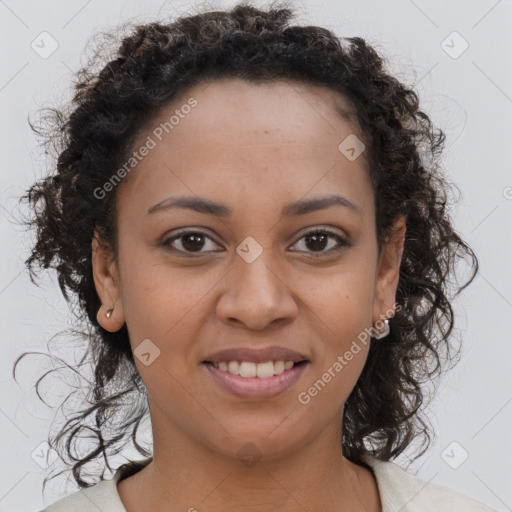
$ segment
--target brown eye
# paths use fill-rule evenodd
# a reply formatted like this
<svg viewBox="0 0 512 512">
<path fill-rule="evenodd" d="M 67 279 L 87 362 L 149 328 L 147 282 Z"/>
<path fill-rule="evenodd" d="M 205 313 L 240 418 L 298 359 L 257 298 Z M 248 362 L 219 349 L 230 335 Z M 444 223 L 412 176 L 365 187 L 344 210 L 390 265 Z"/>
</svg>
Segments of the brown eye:
<svg viewBox="0 0 512 512">
<path fill-rule="evenodd" d="M 306 252 L 315 253 L 320 253 L 319 256 L 323 254 L 331 254 L 351 245 L 348 241 L 335 232 L 323 229 L 324 230 L 318 230 L 310 231 L 299 240 L 304 240 L 304 245 L 306 248 Z M 329 240 L 333 240 L 337 243 L 337 247 L 332 248 L 325 250 L 329 244 Z"/>
<path fill-rule="evenodd" d="M 214 249 L 208 249 L 208 241 L 216 245 L 214 240 L 208 235 L 200 231 L 189 230 L 180 232 L 171 237 L 164 240 L 160 245 L 173 252 L 188 255 L 199 255 L 211 252 L 219 252 Z M 315 257 L 332 254 L 341 250 L 351 245 L 351 244 L 337 233 L 326 229 L 316 229 L 305 234 L 299 241 L 304 240 L 305 251 Z M 332 241 L 336 242 L 333 245 Z M 206 247 L 207 249 L 202 251 Z"/>
<path fill-rule="evenodd" d="M 197 231 L 186 231 L 178 233 L 174 236 L 163 241 L 161 245 L 175 252 L 190 253 L 200 253 L 211 252 L 209 251 L 200 251 L 206 245 L 206 241 L 214 242 L 212 238 L 204 233 Z M 177 245 L 173 243 L 177 241 Z"/>
</svg>

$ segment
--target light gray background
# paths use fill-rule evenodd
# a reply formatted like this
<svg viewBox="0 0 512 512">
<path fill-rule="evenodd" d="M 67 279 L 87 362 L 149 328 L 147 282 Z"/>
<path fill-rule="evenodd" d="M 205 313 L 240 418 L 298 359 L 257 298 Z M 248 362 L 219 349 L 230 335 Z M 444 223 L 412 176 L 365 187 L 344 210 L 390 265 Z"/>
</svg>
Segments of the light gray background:
<svg viewBox="0 0 512 512">
<path fill-rule="evenodd" d="M 512 478 L 510 425 L 512 418 L 511 356 L 512 280 L 511 263 L 512 175 L 509 162 L 512 118 L 512 81 L 510 29 L 512 20 L 512 3 L 504 0 L 456 1 L 396 0 L 383 2 L 326 0 L 297 3 L 299 16 L 309 23 L 323 25 L 341 35 L 362 35 L 388 56 L 392 71 L 401 79 L 416 85 L 424 108 L 446 132 L 448 137 L 445 159 L 448 176 L 463 192 L 452 213 L 456 228 L 479 256 L 481 272 L 455 305 L 457 334 L 465 338 L 461 362 L 443 379 L 429 415 L 438 435 L 428 452 L 409 466 L 407 456 L 397 462 L 426 481 L 446 485 L 501 511 L 512 510 Z M 0 82 L 0 109 L 2 121 L 0 187 L 0 311 L 2 321 L 0 403 L 0 511 L 35 511 L 76 489 L 70 479 L 68 487 L 60 476 L 58 486 L 51 482 L 44 501 L 40 490 L 46 471 L 36 463 L 55 411 L 38 401 L 33 386 L 43 370 L 51 368 L 42 357 L 29 356 L 19 365 L 18 384 L 12 378 L 13 360 L 25 350 L 45 351 L 48 338 L 67 327 L 70 314 L 53 275 L 42 281 L 41 290 L 30 283 L 22 261 L 27 257 L 30 238 L 13 220 L 19 195 L 45 171 L 45 164 L 26 119 L 39 108 L 67 96 L 72 72 L 79 68 L 86 41 L 99 30 L 107 30 L 135 16 L 141 21 L 190 9 L 191 2 L 130 1 L 30 1 L 0 0 L 2 68 Z M 31 42 L 46 30 L 58 43 L 57 51 L 44 60 L 31 47 Z M 444 40 L 455 30 L 469 43 L 469 48 L 455 59 L 441 47 Z M 59 403 L 70 391 L 57 389 L 51 379 L 40 389 L 52 392 L 51 406 Z M 462 48 L 463 41 L 451 35 L 447 42 L 453 55 Z M 470 457 L 456 469 L 451 468 L 462 458 L 464 449 Z M 217 2 L 219 8 L 228 7 L 235 2 Z"/>
</svg>

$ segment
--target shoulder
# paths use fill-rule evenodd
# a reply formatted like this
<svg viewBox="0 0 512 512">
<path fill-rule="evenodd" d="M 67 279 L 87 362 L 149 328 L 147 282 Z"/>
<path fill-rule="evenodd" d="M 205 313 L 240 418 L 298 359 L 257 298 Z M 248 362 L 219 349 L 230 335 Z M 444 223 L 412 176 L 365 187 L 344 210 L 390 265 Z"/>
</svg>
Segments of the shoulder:
<svg viewBox="0 0 512 512">
<path fill-rule="evenodd" d="M 99 509 L 103 512 L 126 512 L 126 511 L 119 497 L 116 484 L 119 477 L 117 472 L 115 477 L 109 480 L 103 480 L 92 486 L 84 489 L 81 489 L 57 501 L 40 512 L 98 512 Z"/>
<path fill-rule="evenodd" d="M 92 486 L 87 488 L 81 489 L 55 502 L 40 512 L 99 512 L 126 512 L 117 490 L 117 482 L 132 475 L 139 471 L 152 461 L 152 456 L 139 461 L 131 461 L 119 467 L 111 479 L 103 480 Z"/>
<path fill-rule="evenodd" d="M 487 506 L 461 493 L 442 485 L 423 480 L 407 472 L 395 463 L 390 461 L 382 461 L 368 455 L 363 459 L 372 469 L 376 478 L 382 504 L 383 512 L 391 512 L 397 510 L 404 512 L 427 512 L 433 510 L 437 512 L 497 512 Z"/>
<path fill-rule="evenodd" d="M 64 498 L 59 500 L 40 512 L 96 512 L 100 510 L 103 512 L 126 512 L 117 492 L 116 482 L 113 478 L 112 480 L 104 480 L 88 488 L 77 491 Z"/>
</svg>

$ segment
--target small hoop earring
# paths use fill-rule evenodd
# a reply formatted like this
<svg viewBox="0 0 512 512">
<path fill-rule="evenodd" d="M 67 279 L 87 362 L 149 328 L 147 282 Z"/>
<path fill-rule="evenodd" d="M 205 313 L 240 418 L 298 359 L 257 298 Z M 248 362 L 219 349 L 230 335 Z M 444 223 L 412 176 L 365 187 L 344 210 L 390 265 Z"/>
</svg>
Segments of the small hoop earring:
<svg viewBox="0 0 512 512">
<path fill-rule="evenodd" d="M 111 318 L 110 317 L 113 311 L 113 308 L 112 308 L 108 310 L 105 314 L 107 318 Z"/>
<path fill-rule="evenodd" d="M 381 332 L 375 335 L 374 336 L 375 339 L 381 339 L 389 335 L 390 331 L 389 320 L 387 319 L 384 320 L 385 324 L 384 331 Z"/>
</svg>

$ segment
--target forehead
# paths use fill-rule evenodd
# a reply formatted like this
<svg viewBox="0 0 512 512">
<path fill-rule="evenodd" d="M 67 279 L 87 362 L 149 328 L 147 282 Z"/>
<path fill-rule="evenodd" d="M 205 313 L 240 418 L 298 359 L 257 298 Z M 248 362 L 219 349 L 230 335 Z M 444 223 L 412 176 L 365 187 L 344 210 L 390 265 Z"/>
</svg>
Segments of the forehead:
<svg viewBox="0 0 512 512">
<path fill-rule="evenodd" d="M 243 142 L 252 143 L 255 136 L 269 135 L 276 142 L 298 144 L 302 142 L 326 146 L 331 143 L 329 134 L 336 140 L 340 130 L 358 131 L 354 108 L 343 96 L 327 87 L 288 81 L 279 81 L 255 83 L 236 78 L 225 78 L 198 85 L 182 93 L 154 119 L 153 127 L 170 119 L 169 114 L 185 108 L 192 98 L 198 104 L 187 114 L 181 115 L 179 121 L 172 129 L 173 137 L 169 137 L 169 143 L 180 144 L 194 142 L 189 139 L 190 131 L 194 130 L 203 142 L 212 139 L 219 139 L 227 136 L 226 143 L 235 137 L 238 144 Z"/>
<path fill-rule="evenodd" d="M 154 117 L 140 138 L 139 145 L 152 141 L 152 148 L 131 172 L 126 196 L 132 196 L 136 190 L 139 201 L 148 207 L 158 200 L 179 192 L 209 198 L 213 200 L 265 194 L 267 196 L 284 194 L 287 201 L 293 201 L 311 192 L 332 192 L 334 187 L 348 195 L 356 194 L 358 189 L 370 186 L 364 155 L 351 162 L 338 148 L 348 136 L 362 137 L 355 122 L 349 120 L 353 114 L 350 104 L 336 92 L 324 87 L 282 82 L 253 84 L 239 79 L 223 79 L 193 87 L 182 93 Z"/>
</svg>

